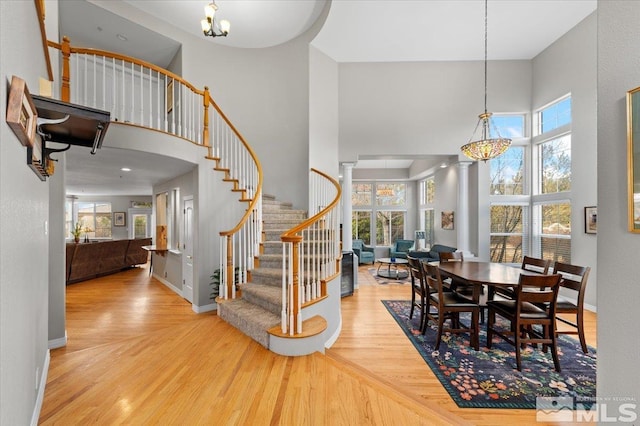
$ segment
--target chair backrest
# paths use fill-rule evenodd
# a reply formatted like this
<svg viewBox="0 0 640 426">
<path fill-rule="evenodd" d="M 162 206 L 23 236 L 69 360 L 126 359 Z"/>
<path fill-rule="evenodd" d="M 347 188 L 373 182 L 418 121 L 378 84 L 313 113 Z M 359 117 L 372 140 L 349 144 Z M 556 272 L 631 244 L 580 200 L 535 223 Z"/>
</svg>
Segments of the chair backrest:
<svg viewBox="0 0 640 426">
<path fill-rule="evenodd" d="M 422 289 L 426 289 L 425 279 L 424 272 L 419 259 L 409 256 L 407 258 L 408 262 L 409 270 L 411 274 L 412 282 L 413 285 L 417 285 L 416 284 L 415 280 L 418 280 Z"/>
<path fill-rule="evenodd" d="M 356 239 L 352 240 L 352 248 L 362 250 L 362 249 L 364 245 L 364 241 L 360 239 Z"/>
<path fill-rule="evenodd" d="M 537 272 L 547 275 L 548 273 L 551 261 L 546 259 L 542 259 L 526 256 L 524 256 L 522 263 L 521 269 Z"/>
<path fill-rule="evenodd" d="M 549 318 L 555 318 L 556 303 L 560 281 L 562 277 L 560 274 L 540 275 L 525 275 L 521 274 L 519 278 L 519 284 L 515 291 L 518 313 L 519 314 L 524 303 L 527 302 L 539 306 L 548 304 L 550 313 Z"/>
<path fill-rule="evenodd" d="M 578 292 L 578 301 L 581 305 L 584 300 L 584 295 L 588 278 L 590 271 L 590 267 L 586 267 L 557 262 L 556 262 L 553 269 L 553 274 L 559 274 L 562 276 L 561 287 L 568 288 Z"/>
<path fill-rule="evenodd" d="M 414 245 L 414 241 L 412 240 L 406 240 L 400 239 L 395 241 L 393 247 L 393 251 L 398 252 L 408 252 Z"/>
<path fill-rule="evenodd" d="M 447 262 L 462 261 L 464 260 L 463 253 L 461 252 L 443 252 L 441 253 L 440 254 L 440 261 L 443 262 Z"/>
<path fill-rule="evenodd" d="M 426 274 L 426 282 L 428 287 L 432 288 L 437 291 L 439 295 L 438 299 L 442 302 L 444 300 L 443 295 L 444 292 L 442 280 L 439 268 L 435 265 L 427 263 L 422 263 L 423 268 L 425 268 Z"/>
</svg>

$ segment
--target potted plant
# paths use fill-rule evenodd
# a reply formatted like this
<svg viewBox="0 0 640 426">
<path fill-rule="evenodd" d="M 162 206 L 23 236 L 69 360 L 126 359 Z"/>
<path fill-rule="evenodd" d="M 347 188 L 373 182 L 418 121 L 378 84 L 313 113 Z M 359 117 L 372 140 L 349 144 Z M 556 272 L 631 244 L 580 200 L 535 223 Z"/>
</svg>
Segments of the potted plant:
<svg viewBox="0 0 640 426">
<path fill-rule="evenodd" d="M 220 294 L 220 287 L 221 283 L 220 279 L 221 273 L 221 269 L 216 269 L 211 277 L 210 275 L 211 280 L 210 284 L 211 290 L 210 296 L 210 300 L 215 300 Z M 235 267 L 235 282 L 239 284 L 240 267 Z"/>
<path fill-rule="evenodd" d="M 72 229 L 71 230 L 71 234 L 73 235 L 75 244 L 76 243 L 79 243 L 81 234 L 83 231 L 80 222 L 76 222 Z"/>
</svg>

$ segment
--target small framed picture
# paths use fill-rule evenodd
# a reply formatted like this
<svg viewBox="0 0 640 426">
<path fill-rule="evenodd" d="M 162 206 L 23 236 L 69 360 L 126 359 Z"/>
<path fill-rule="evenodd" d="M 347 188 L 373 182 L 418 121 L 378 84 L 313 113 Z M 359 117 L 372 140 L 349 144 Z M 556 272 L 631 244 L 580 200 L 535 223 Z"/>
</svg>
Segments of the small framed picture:
<svg viewBox="0 0 640 426">
<path fill-rule="evenodd" d="M 595 206 L 584 207 L 585 221 L 585 233 L 592 234 L 597 234 L 597 207 Z"/>
<path fill-rule="evenodd" d="M 17 76 L 13 76 L 11 82 L 6 117 L 6 122 L 15 134 L 22 145 L 33 148 L 36 130 L 37 112 L 30 95 L 25 81 Z"/>
<path fill-rule="evenodd" d="M 126 216 L 125 212 L 114 212 L 113 226 L 120 227 L 126 226 Z"/>
<path fill-rule="evenodd" d="M 454 212 L 452 211 L 445 211 L 441 212 L 441 228 L 444 230 L 453 230 L 454 228 Z"/>
</svg>

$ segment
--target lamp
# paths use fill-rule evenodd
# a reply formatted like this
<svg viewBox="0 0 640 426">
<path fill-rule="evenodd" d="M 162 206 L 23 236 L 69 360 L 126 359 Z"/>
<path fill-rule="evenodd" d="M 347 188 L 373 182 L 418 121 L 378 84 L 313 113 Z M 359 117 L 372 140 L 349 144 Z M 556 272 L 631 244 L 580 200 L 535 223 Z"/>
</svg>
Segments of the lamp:
<svg viewBox="0 0 640 426">
<path fill-rule="evenodd" d="M 230 22 L 227 20 L 222 20 L 218 23 L 214 18 L 216 12 L 218 7 L 213 0 L 205 7 L 205 14 L 206 18 L 201 20 L 201 25 L 203 32 L 205 36 L 217 37 L 222 36 L 226 37 L 228 35 L 230 28 Z"/>
<path fill-rule="evenodd" d="M 497 128 L 492 124 L 491 119 L 492 113 L 487 112 L 487 17 L 488 1 L 485 0 L 485 27 L 484 40 L 485 44 L 484 65 L 484 113 L 480 114 L 478 122 L 468 143 L 461 147 L 462 152 L 468 157 L 474 160 L 481 160 L 485 162 L 502 154 L 508 149 L 511 143 L 511 139 L 501 137 Z M 481 133 L 477 139 L 476 134 L 481 127 Z M 497 137 L 490 137 L 494 133 Z"/>
</svg>

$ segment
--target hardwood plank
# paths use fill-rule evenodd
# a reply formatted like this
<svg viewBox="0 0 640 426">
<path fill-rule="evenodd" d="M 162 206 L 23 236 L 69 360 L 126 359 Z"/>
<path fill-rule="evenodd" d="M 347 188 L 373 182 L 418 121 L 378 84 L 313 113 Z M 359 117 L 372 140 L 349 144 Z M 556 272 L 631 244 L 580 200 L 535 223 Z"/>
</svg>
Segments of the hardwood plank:
<svg viewBox="0 0 640 426">
<path fill-rule="evenodd" d="M 343 331 L 336 344 L 325 355 L 315 354 L 304 357 L 284 357 L 271 353 L 218 318 L 215 313 L 195 314 L 188 303 L 149 275 L 146 268 L 137 268 L 121 273 L 67 286 L 67 347 L 53 350 L 39 424 L 217 424 L 288 425 L 323 424 L 328 425 L 381 424 L 535 424 L 535 410 L 492 410 L 458 409 L 379 300 L 410 298 L 408 284 L 377 285 L 364 267 L 359 272 L 359 288 L 353 296 L 342 299 Z M 595 313 L 587 316 L 587 341 L 595 346 Z"/>
</svg>

